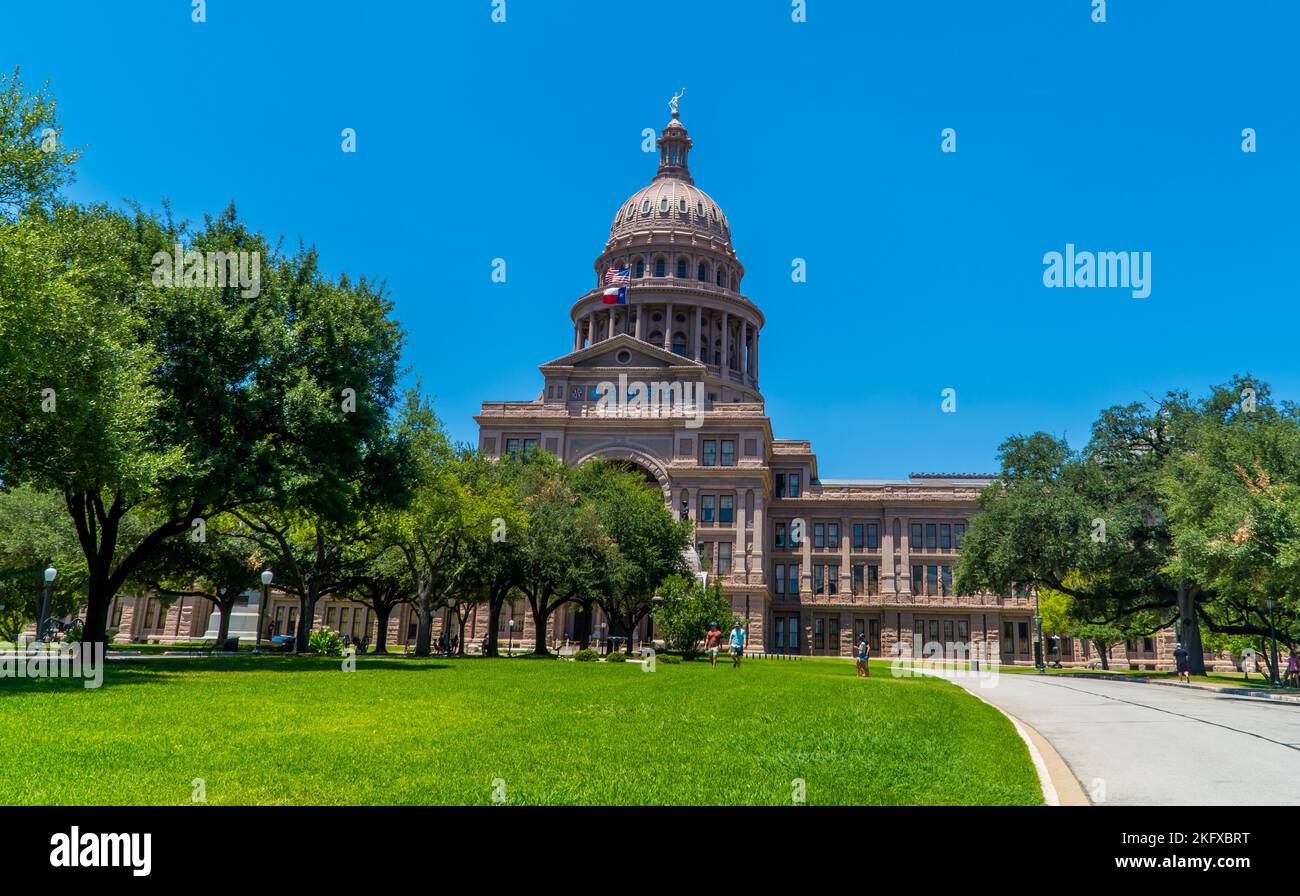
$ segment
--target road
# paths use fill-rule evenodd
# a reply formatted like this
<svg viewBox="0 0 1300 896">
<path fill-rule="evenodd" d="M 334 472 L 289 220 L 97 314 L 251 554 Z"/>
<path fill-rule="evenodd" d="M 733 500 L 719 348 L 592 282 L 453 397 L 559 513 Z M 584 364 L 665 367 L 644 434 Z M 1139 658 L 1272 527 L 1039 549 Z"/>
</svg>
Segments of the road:
<svg viewBox="0 0 1300 896">
<path fill-rule="evenodd" d="M 1096 805 L 1300 805 L 1300 704 L 1252 700 L 1195 688 L 1020 674 L 1003 674 L 988 688 L 971 679 L 952 679 L 1036 729 L 1057 749 Z"/>
</svg>

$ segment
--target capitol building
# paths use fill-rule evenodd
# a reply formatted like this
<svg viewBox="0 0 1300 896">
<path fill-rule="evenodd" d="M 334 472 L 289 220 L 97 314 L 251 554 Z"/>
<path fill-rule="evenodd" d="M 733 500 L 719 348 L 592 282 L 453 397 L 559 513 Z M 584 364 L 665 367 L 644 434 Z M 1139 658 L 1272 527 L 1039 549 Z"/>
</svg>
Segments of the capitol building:
<svg viewBox="0 0 1300 896">
<path fill-rule="evenodd" d="M 530 400 L 484 402 L 477 417 L 479 450 L 489 456 L 538 447 L 574 465 L 599 456 L 631 465 L 658 486 L 671 510 L 694 523 L 694 543 L 688 559 L 699 572 L 720 583 L 736 616 L 747 622 L 749 650 L 756 653 L 849 656 L 860 636 L 868 637 L 874 656 L 919 655 L 923 644 L 1009 664 L 1033 661 L 1034 601 L 1032 593 L 957 595 L 953 568 L 987 476 L 925 473 L 894 480 L 823 478 L 810 442 L 775 437 L 761 390 L 761 335 L 766 320 L 759 306 L 744 293 L 745 268 L 735 249 L 731 224 L 719 204 L 696 184 L 689 165 L 694 145 L 673 103 L 672 117 L 658 138 L 658 167 L 650 183 L 616 207 L 607 241 L 594 260 L 591 287 L 571 305 L 572 339 L 564 354 L 540 366 L 541 390 Z M 212 608 L 204 599 L 164 606 L 154 597 L 122 597 L 111 612 L 118 641 L 179 641 L 216 632 Z M 690 407 L 610 414 L 609 388 L 633 383 L 670 386 L 700 402 Z M 569 603 L 551 615 L 547 640 L 556 647 L 613 635 L 601 615 Z M 353 639 L 374 639 L 375 614 L 360 604 L 333 595 L 318 604 L 316 622 Z M 1171 632 L 1112 646 L 1109 662 L 1141 669 L 1169 666 Z M 519 599 L 501 612 L 500 642 L 532 645 L 532 618 Z M 267 614 L 271 633 L 293 632 L 298 610 L 296 598 L 273 592 Z M 1093 645 L 1063 638 L 1051 653 L 1067 666 L 1098 661 Z M 415 640 L 415 611 L 404 605 L 390 618 L 389 644 L 406 645 Z M 473 650 L 487 635 L 488 609 L 481 606 L 465 624 L 466 647 Z M 435 621 L 434 637 L 459 628 L 444 610 Z M 646 641 L 655 636 L 647 619 L 635 636 Z"/>
</svg>

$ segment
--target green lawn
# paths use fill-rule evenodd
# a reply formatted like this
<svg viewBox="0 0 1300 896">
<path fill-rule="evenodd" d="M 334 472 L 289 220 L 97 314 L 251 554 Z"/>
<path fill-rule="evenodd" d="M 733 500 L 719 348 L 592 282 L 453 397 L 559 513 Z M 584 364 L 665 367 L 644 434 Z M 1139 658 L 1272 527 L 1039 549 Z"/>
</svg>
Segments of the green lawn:
<svg viewBox="0 0 1300 896">
<path fill-rule="evenodd" d="M 209 804 L 489 804 L 495 778 L 504 781 L 507 801 L 514 804 L 791 804 L 793 778 L 804 779 L 808 804 L 1040 804 L 1041 794 L 1026 748 L 1004 716 L 951 684 L 931 678 L 893 679 L 882 662 L 869 680 L 858 679 L 848 661 L 746 661 L 740 670 L 695 661 L 643 673 L 639 665 L 523 660 L 363 658 L 354 673 L 343 673 L 335 661 L 306 658 L 231 658 L 190 660 L 145 659 L 110 665 L 104 687 L 93 691 L 67 681 L 0 679 L 0 804 L 182 804 L 190 802 L 193 778 L 204 779 Z"/>
</svg>

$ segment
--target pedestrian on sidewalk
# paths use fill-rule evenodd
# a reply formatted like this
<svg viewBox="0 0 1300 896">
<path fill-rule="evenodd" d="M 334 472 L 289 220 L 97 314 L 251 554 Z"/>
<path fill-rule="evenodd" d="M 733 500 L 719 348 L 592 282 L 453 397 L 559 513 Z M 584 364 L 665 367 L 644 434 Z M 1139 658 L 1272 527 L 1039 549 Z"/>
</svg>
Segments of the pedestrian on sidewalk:
<svg viewBox="0 0 1300 896">
<path fill-rule="evenodd" d="M 1300 689 L 1300 659 L 1297 655 L 1297 651 L 1293 649 L 1290 653 L 1284 681 L 1284 688 L 1288 683 L 1291 687 Z"/>
<path fill-rule="evenodd" d="M 1189 661 L 1188 652 L 1180 641 L 1176 646 L 1174 653 L 1176 664 L 1177 674 L 1180 681 L 1190 684 Z"/>
</svg>

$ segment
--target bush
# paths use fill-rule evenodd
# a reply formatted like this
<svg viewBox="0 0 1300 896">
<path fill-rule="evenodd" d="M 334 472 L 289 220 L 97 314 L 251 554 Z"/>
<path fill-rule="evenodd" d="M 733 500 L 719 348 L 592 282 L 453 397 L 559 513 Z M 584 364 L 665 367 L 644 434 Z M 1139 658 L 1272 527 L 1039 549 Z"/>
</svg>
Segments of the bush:
<svg viewBox="0 0 1300 896">
<path fill-rule="evenodd" d="M 334 656 L 341 655 L 342 651 L 342 642 L 338 633 L 329 629 L 324 628 L 314 630 L 309 634 L 308 651 L 318 654 Z"/>
<path fill-rule="evenodd" d="M 627 655 L 620 651 L 613 651 L 605 657 L 607 662 L 620 663 L 627 661 Z"/>
<path fill-rule="evenodd" d="M 681 657 L 677 655 L 661 653 L 656 653 L 655 658 L 656 663 L 662 663 L 670 665 L 674 665 L 679 664 L 683 661 Z"/>
<path fill-rule="evenodd" d="M 577 662 L 595 662 L 599 660 L 599 655 L 595 650 L 589 649 L 584 649 L 576 652 L 572 658 Z"/>
</svg>

